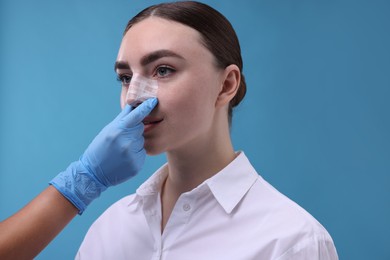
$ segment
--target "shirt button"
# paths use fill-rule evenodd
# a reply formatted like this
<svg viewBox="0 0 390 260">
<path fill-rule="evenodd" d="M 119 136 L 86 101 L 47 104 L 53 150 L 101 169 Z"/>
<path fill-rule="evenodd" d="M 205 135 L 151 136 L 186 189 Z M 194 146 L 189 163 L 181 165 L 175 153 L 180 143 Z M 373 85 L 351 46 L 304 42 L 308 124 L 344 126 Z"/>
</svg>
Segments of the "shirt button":
<svg viewBox="0 0 390 260">
<path fill-rule="evenodd" d="M 189 211 L 191 208 L 192 207 L 188 204 L 184 204 L 183 206 L 183 210 L 185 211 Z"/>
</svg>

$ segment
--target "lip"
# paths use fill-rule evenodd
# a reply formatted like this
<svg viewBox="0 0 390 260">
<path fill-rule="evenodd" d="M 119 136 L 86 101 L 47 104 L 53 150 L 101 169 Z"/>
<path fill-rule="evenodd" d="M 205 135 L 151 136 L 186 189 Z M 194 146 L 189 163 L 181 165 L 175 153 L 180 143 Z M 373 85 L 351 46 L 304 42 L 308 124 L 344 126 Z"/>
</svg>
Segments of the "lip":
<svg viewBox="0 0 390 260">
<path fill-rule="evenodd" d="M 147 117 L 141 122 L 144 124 L 144 133 L 151 131 L 151 130 L 159 125 L 163 120 L 162 118 L 150 117 L 151 116 Z"/>
</svg>

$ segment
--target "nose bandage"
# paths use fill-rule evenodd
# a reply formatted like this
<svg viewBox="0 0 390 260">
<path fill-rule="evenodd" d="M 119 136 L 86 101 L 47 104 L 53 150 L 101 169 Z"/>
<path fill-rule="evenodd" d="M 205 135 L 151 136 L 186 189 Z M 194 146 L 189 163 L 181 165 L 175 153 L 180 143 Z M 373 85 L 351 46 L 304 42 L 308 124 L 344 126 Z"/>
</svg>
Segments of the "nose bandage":
<svg viewBox="0 0 390 260">
<path fill-rule="evenodd" d="M 144 101 L 149 98 L 156 97 L 157 97 L 158 85 L 157 80 L 149 79 L 143 76 L 138 74 L 134 74 L 131 79 L 126 97 L 126 101 L 129 105 L 133 106 L 143 102 Z"/>
</svg>

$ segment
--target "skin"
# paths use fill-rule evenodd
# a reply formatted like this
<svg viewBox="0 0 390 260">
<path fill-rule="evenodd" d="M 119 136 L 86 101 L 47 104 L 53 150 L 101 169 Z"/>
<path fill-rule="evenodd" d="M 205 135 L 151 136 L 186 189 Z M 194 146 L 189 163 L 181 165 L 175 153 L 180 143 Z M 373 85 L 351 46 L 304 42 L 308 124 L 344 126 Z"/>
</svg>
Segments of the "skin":
<svg viewBox="0 0 390 260">
<path fill-rule="evenodd" d="M 77 215 L 78 211 L 74 206 L 53 187 L 49 186 L 39 195 L 16 214 L 0 223 L 0 259 L 32 259 L 41 252 L 58 233 Z"/>
<path fill-rule="evenodd" d="M 229 101 L 235 96 L 240 80 L 240 71 L 236 65 L 231 65 L 224 69 L 217 68 L 214 56 L 202 43 L 200 34 L 195 30 L 179 23 L 156 17 L 150 17 L 132 26 L 124 37 L 117 58 L 117 62 L 124 65 L 129 65 L 116 70 L 120 78 L 125 79 L 135 73 L 139 73 L 146 77 L 156 79 L 159 85 L 158 94 L 159 103 L 146 120 L 160 122 L 149 126 L 144 133 L 145 141 L 145 148 L 148 154 L 158 154 L 166 151 L 167 156 L 169 173 L 162 190 L 162 221 L 161 226 L 163 231 L 175 204 L 180 195 L 194 188 L 221 170 L 235 158 L 235 154 L 230 137 L 227 113 Z M 142 59 L 162 50 L 167 50 L 175 55 L 166 57 L 162 56 L 147 64 L 143 64 Z M 121 96 L 121 104 L 130 103 L 134 100 L 126 100 L 126 95 L 128 88 L 124 79 Z"/>
</svg>

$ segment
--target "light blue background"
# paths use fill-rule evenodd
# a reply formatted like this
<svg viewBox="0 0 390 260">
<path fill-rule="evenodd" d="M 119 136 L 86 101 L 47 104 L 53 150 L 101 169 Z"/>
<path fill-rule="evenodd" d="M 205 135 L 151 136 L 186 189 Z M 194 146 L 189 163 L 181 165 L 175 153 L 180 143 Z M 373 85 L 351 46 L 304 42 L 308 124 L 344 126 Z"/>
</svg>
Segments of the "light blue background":
<svg viewBox="0 0 390 260">
<path fill-rule="evenodd" d="M 341 259 L 390 259 L 389 235 L 390 231 L 390 125 L 389 121 L 390 77 L 390 1 L 299 1 L 295 0 L 231 1 L 204 1 L 224 13 L 236 28 L 241 42 L 248 88 L 247 98 L 235 113 L 232 134 L 236 149 L 244 150 L 262 176 L 314 215 L 331 232 Z M 145 7 L 159 1 L 88 1 L 0 0 L 0 219 L 4 219 L 18 210 L 47 186 L 47 182 L 71 162 L 76 160 L 99 130 L 119 112 L 119 85 L 116 81 L 113 66 L 125 24 L 132 16 Z M 137 186 L 165 161 L 164 156 L 148 158 L 142 174 L 127 183 L 109 190 L 90 206 L 83 216 L 77 217 L 36 259 L 72 259 L 89 226 L 112 203 L 135 190 Z"/>
</svg>

